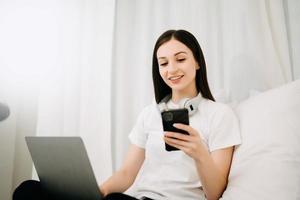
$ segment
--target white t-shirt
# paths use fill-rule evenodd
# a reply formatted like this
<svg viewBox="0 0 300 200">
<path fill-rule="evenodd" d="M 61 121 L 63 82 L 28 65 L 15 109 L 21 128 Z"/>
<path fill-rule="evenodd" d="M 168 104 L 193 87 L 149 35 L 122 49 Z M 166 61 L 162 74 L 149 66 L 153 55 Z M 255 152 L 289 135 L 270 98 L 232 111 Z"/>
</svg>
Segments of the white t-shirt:
<svg viewBox="0 0 300 200">
<path fill-rule="evenodd" d="M 161 200 L 165 199 L 176 200 L 188 200 L 205 199 L 203 190 L 200 189 L 201 183 L 199 178 L 194 160 L 182 151 L 173 151 L 169 152 L 165 150 L 165 144 L 163 139 L 164 135 L 161 116 L 156 103 L 152 104 L 144 108 L 139 117 L 129 136 L 131 143 L 145 149 L 145 160 L 133 187 L 131 195 L 140 198 L 144 196 L 154 199 Z M 206 144 L 210 152 L 220 149 L 241 144 L 241 139 L 238 121 L 234 113 L 230 107 L 224 104 L 215 102 L 202 98 L 198 107 L 198 111 L 189 118 L 190 126 L 197 130 Z M 178 108 L 178 106 L 170 100 L 167 104 L 169 109 Z"/>
</svg>

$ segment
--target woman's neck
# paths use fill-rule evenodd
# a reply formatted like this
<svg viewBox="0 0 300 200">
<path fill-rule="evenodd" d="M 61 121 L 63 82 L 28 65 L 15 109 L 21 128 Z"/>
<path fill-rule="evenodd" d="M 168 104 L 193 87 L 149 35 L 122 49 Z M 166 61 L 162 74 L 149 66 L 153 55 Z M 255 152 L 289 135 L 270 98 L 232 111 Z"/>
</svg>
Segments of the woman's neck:
<svg viewBox="0 0 300 200">
<path fill-rule="evenodd" d="M 198 93 L 196 89 L 192 91 L 172 91 L 172 97 L 171 99 L 174 103 L 178 103 L 181 99 L 186 98 L 192 98 L 197 96 L 198 94 Z"/>
</svg>

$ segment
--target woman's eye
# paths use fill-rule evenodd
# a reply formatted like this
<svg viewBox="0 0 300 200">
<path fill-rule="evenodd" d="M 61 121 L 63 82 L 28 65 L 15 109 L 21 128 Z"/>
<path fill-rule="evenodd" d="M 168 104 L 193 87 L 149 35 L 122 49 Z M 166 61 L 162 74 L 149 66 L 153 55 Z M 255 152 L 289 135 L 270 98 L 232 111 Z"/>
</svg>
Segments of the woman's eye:
<svg viewBox="0 0 300 200">
<path fill-rule="evenodd" d="M 166 63 L 161 63 L 160 66 L 166 66 L 168 64 Z"/>
<path fill-rule="evenodd" d="M 183 62 L 187 59 L 183 58 L 180 58 L 182 59 L 177 59 L 177 61 L 182 62 Z"/>
</svg>

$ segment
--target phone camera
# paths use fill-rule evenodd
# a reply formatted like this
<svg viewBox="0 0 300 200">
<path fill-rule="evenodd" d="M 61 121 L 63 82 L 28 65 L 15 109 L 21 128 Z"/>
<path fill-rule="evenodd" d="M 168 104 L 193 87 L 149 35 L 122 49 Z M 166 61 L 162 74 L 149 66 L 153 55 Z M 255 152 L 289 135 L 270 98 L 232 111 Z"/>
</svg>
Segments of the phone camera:
<svg viewBox="0 0 300 200">
<path fill-rule="evenodd" d="M 163 113 L 163 119 L 166 121 L 172 121 L 173 119 L 173 113 L 167 112 L 168 113 Z"/>
</svg>

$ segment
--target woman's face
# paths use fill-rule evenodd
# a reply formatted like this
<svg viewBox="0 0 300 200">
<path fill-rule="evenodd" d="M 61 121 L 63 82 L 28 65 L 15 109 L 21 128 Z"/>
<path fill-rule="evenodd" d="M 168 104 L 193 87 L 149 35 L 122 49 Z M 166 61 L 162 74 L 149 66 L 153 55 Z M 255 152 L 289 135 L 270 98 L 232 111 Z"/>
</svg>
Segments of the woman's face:
<svg viewBox="0 0 300 200">
<path fill-rule="evenodd" d="M 186 46 L 182 43 L 175 39 L 171 39 L 171 40 L 163 44 L 158 48 L 157 52 L 157 56 L 159 68 L 160 75 L 166 84 L 172 89 L 172 94 L 176 93 L 180 95 L 193 95 L 197 94 L 196 83 L 195 81 L 196 71 L 199 67 L 195 59 L 191 50 Z"/>
</svg>

